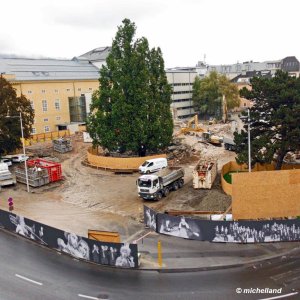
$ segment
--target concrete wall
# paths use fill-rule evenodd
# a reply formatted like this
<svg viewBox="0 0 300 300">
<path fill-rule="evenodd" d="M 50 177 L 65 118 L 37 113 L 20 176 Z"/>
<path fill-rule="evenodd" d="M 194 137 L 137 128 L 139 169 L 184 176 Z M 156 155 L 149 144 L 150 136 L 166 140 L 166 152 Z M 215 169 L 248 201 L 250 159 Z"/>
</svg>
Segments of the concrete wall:
<svg viewBox="0 0 300 300">
<path fill-rule="evenodd" d="M 166 155 L 164 154 L 150 156 L 140 157 L 124 158 L 114 157 L 100 156 L 94 153 L 94 152 L 91 147 L 87 153 L 87 159 L 89 164 L 96 167 L 105 169 L 118 170 L 138 170 L 138 167 L 146 160 L 156 158 L 166 157 Z"/>
<path fill-rule="evenodd" d="M 234 220 L 249 219 L 270 218 L 291 217 L 300 216 L 300 169 L 295 169 L 291 170 L 269 171 L 237 173 L 232 174 L 232 212 Z"/>
</svg>

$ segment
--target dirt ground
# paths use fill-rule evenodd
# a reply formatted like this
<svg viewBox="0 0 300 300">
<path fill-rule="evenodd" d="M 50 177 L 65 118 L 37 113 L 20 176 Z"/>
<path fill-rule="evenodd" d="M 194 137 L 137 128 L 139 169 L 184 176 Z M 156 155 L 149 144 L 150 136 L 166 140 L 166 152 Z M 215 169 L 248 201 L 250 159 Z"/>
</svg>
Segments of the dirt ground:
<svg viewBox="0 0 300 300">
<path fill-rule="evenodd" d="M 220 147 L 198 143 L 196 136 L 185 136 L 184 141 L 195 149 L 196 154 L 177 163 L 185 169 L 185 183 L 184 187 L 158 202 L 144 201 L 137 196 L 136 180 L 140 174 L 118 175 L 108 171 L 93 169 L 82 164 L 88 148 L 91 144 L 83 143 L 81 135 L 74 135 L 72 139 L 73 151 L 63 154 L 52 151 L 52 142 L 46 142 L 27 147 L 26 151 L 35 156 L 46 156 L 62 163 L 64 180 L 38 188 L 30 188 L 30 193 L 26 193 L 26 185 L 19 183 L 14 187 L 4 187 L 0 193 L 1 200 L 0 209 L 7 209 L 6 198 L 13 197 L 15 204 L 15 213 L 23 215 L 51 226 L 76 233 L 87 237 L 87 230 L 92 229 L 112 231 L 118 231 L 121 235 L 123 240 L 130 240 L 137 232 L 142 230 L 143 208 L 144 204 L 162 212 L 173 209 L 178 210 L 226 210 L 232 199 L 224 193 L 220 185 L 220 177 L 218 176 L 211 190 L 193 190 L 192 185 L 192 170 L 200 157 L 212 157 L 218 159 L 219 170 L 223 164 L 234 159 L 235 154 Z M 227 124 L 220 126 L 219 132 L 225 132 L 230 138 L 230 131 Z"/>
</svg>

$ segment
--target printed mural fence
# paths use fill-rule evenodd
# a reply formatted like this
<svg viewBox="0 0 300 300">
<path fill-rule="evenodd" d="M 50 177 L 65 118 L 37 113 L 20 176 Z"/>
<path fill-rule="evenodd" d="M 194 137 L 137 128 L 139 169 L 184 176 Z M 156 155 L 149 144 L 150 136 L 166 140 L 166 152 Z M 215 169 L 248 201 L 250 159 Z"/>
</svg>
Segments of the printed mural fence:
<svg viewBox="0 0 300 300">
<path fill-rule="evenodd" d="M 79 236 L 73 233 L 66 232 L 44 224 L 31 220 L 15 214 L 0 210 L 0 227 L 1 227 L 30 239 L 45 246 L 67 254 L 77 258 L 93 262 L 98 264 L 124 268 L 138 268 L 138 249 L 136 244 L 111 243 L 107 242 L 102 242 Z"/>
<path fill-rule="evenodd" d="M 144 205 L 144 222 L 146 226 L 159 233 L 187 239 L 203 241 L 218 242 L 243 243 L 255 243 L 278 242 L 283 242 L 300 241 L 300 219 L 277 220 L 255 221 L 217 221 L 193 219 L 182 216 L 175 216 L 159 213 Z"/>
</svg>

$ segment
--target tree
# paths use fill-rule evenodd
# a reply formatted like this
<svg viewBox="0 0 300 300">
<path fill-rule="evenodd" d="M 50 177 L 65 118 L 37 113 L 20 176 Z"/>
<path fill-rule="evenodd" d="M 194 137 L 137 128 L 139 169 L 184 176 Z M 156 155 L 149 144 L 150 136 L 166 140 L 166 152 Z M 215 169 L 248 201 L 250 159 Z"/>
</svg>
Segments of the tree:
<svg viewBox="0 0 300 300">
<path fill-rule="evenodd" d="M 21 111 L 22 117 L 24 138 L 28 138 L 30 136 L 34 119 L 34 112 L 32 108 L 29 100 L 23 95 L 17 97 L 16 91 L 12 86 L 5 78 L 1 76 L 0 79 L 0 156 L 4 154 L 12 152 L 17 149 L 22 147 L 21 138 L 20 118 L 14 118 L 15 116 L 19 116 Z"/>
<path fill-rule="evenodd" d="M 199 112 L 205 115 L 212 115 L 220 119 L 221 112 L 223 113 L 223 117 L 224 123 L 227 119 L 227 113 L 228 109 L 231 109 L 240 105 L 240 101 L 238 89 L 236 85 L 228 80 L 226 76 L 213 71 L 206 77 L 201 80 L 198 76 L 195 79 L 193 86 L 193 94 L 192 98 L 195 106 L 198 108 Z"/>
<path fill-rule="evenodd" d="M 94 141 L 94 146 L 100 145 L 111 151 L 132 151 L 137 154 L 142 146 L 146 147 L 150 152 L 165 148 L 171 142 L 173 131 L 173 122 L 170 108 L 171 100 L 171 87 L 168 83 L 164 69 L 164 61 L 160 49 L 149 49 L 147 38 L 134 39 L 136 28 L 135 24 L 128 19 L 124 19 L 116 34 L 111 51 L 106 60 L 106 65 L 101 67 L 99 80 L 100 84 L 99 91 L 93 95 L 91 107 L 92 113 L 88 120 L 88 130 Z"/>
<path fill-rule="evenodd" d="M 281 169 L 285 155 L 290 151 L 295 151 L 300 149 L 300 78 L 289 77 L 287 73 L 278 70 L 273 78 L 255 77 L 251 80 L 252 91 L 245 88 L 241 89 L 241 96 L 254 101 L 254 105 L 250 110 L 251 134 L 251 150 L 252 164 L 257 162 L 264 163 L 270 163 L 275 157 L 277 170 Z M 235 141 L 237 148 L 237 162 L 242 163 L 247 162 L 248 152 L 248 145 L 247 134 L 244 129 L 240 134 L 235 133 Z M 245 129 L 247 129 L 247 125 L 245 125 Z"/>
</svg>

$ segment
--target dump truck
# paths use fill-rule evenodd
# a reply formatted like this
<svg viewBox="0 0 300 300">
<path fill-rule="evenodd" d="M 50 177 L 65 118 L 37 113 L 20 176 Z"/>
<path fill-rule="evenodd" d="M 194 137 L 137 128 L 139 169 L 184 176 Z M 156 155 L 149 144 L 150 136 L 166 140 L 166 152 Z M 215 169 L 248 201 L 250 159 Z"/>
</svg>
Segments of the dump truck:
<svg viewBox="0 0 300 300">
<path fill-rule="evenodd" d="M 216 146 L 221 146 L 223 142 L 223 138 L 219 136 L 215 135 L 214 135 L 209 131 L 205 132 L 203 132 L 202 135 L 202 141 L 207 142 Z"/>
<path fill-rule="evenodd" d="M 217 175 L 217 161 L 213 160 L 205 160 L 203 159 L 198 162 L 193 171 L 193 188 L 196 189 L 211 189 L 212 186 L 215 179 Z"/>
<path fill-rule="evenodd" d="M 139 177 L 137 181 L 138 191 L 139 196 L 145 200 L 160 200 L 163 196 L 166 197 L 172 189 L 175 191 L 182 187 L 184 183 L 184 169 L 180 167 L 169 167 L 158 172 L 150 175 L 143 175 Z"/>
<path fill-rule="evenodd" d="M 16 179 L 9 170 L 8 165 L 5 163 L 0 163 L 0 187 L 8 185 L 12 185 L 16 184 Z"/>
</svg>

